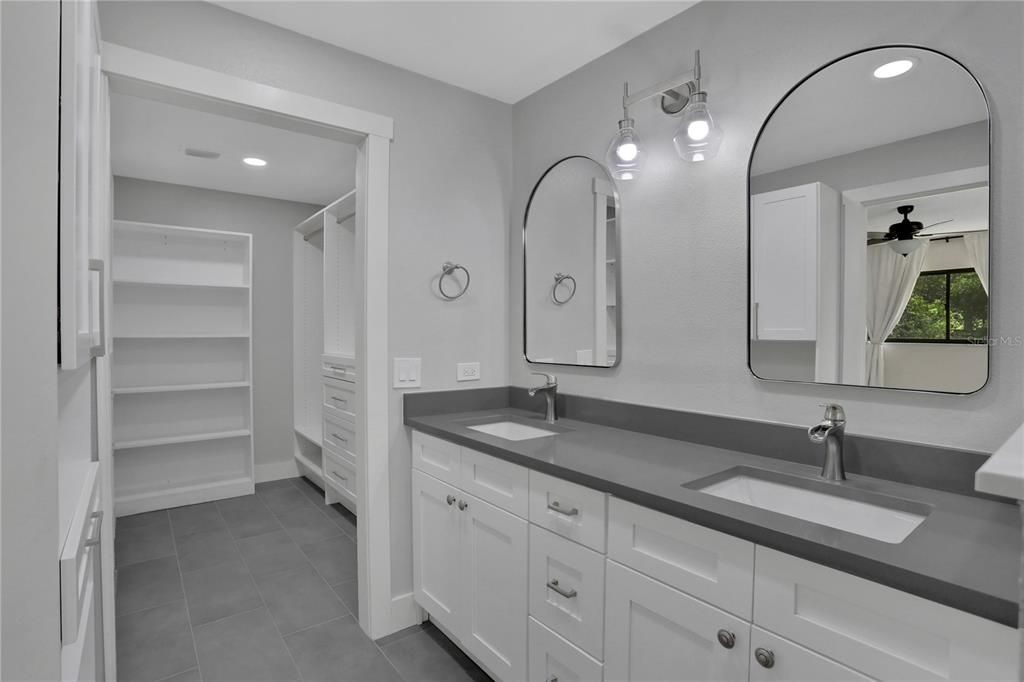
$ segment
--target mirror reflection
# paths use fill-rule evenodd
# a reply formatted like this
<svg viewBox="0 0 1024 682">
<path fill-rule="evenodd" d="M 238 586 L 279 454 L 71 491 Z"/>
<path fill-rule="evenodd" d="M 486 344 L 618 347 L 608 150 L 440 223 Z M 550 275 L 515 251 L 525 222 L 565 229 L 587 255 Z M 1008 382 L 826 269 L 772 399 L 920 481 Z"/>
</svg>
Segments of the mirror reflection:
<svg viewBox="0 0 1024 682">
<path fill-rule="evenodd" d="M 989 123 L 987 103 L 979 84 L 962 65 L 940 53 L 921 48 L 889 47 L 865 50 L 832 63 L 804 80 L 782 100 L 764 125 L 750 161 L 750 313 L 749 365 L 759 378 L 958 393 L 980 390 L 988 378 L 989 298 Z"/>
<path fill-rule="evenodd" d="M 532 363 L 610 367 L 618 364 L 620 331 L 619 288 L 618 198 L 613 182 L 602 165 L 587 157 L 573 156 L 559 161 L 546 171 L 534 188 L 527 207 L 524 228 L 524 338 L 526 359 Z"/>
</svg>

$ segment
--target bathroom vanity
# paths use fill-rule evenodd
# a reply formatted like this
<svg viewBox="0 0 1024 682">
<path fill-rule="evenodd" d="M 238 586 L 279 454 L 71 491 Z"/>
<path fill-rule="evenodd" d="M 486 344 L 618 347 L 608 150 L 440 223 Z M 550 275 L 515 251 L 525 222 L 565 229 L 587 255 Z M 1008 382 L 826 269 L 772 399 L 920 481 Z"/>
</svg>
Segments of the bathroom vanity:
<svg viewBox="0 0 1024 682">
<path fill-rule="evenodd" d="M 1019 556 L 1020 530 L 1014 505 L 855 475 L 842 484 L 820 481 L 816 467 L 564 418 L 551 426 L 535 413 L 506 407 L 479 411 L 405 416 L 413 432 L 414 598 L 431 619 L 492 675 L 500 680 L 937 680 L 1018 679 L 1015 556 Z"/>
</svg>

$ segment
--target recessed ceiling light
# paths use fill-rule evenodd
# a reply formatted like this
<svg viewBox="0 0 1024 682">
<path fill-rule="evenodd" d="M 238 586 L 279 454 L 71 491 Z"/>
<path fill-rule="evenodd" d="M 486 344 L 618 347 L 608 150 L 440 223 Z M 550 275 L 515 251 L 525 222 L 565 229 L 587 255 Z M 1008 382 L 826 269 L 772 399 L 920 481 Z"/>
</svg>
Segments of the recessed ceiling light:
<svg viewBox="0 0 1024 682">
<path fill-rule="evenodd" d="M 255 167 L 263 167 L 267 165 L 267 161 L 261 158 L 257 157 L 246 157 L 242 159 L 244 164 Z"/>
<path fill-rule="evenodd" d="M 896 77 L 904 74 L 911 70 L 915 65 L 913 60 L 909 59 L 900 59 L 882 65 L 876 68 L 873 73 L 874 77 L 878 79 L 887 79 Z"/>
</svg>

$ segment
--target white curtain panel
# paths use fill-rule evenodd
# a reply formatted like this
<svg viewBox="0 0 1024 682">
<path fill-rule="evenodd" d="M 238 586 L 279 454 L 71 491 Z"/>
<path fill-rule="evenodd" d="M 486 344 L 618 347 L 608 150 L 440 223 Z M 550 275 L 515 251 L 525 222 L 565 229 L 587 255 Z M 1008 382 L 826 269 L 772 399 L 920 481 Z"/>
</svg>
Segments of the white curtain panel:
<svg viewBox="0 0 1024 682">
<path fill-rule="evenodd" d="M 924 262 L 930 244 L 925 240 L 921 247 L 905 257 L 895 252 L 886 244 L 873 245 L 867 248 L 867 328 L 868 336 L 866 384 L 870 386 L 884 386 L 884 341 L 898 323 L 908 303 Z"/>
<path fill-rule="evenodd" d="M 963 240 L 970 262 L 977 274 L 986 294 L 989 292 L 989 240 L 988 231 L 964 234 Z"/>
</svg>

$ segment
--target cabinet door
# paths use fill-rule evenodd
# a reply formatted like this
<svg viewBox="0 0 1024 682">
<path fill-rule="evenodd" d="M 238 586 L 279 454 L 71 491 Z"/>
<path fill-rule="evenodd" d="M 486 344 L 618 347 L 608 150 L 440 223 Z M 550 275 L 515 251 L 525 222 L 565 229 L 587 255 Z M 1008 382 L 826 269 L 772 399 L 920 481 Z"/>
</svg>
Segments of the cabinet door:
<svg viewBox="0 0 1024 682">
<path fill-rule="evenodd" d="M 463 630 L 458 634 L 467 651 L 473 655 L 500 680 L 523 680 L 526 675 L 527 631 L 527 547 L 528 525 L 526 521 L 461 491 L 458 507 L 462 510 L 462 544 L 461 577 Z"/>
<path fill-rule="evenodd" d="M 413 542 L 414 596 L 418 604 L 428 612 L 434 620 L 457 636 L 460 632 L 459 605 L 462 588 L 459 572 L 461 534 L 460 529 L 461 516 L 455 503 L 460 491 L 419 471 L 413 471 L 412 487 L 413 495 Z"/>
<path fill-rule="evenodd" d="M 643 681 L 724 680 L 746 682 L 748 675 L 749 623 L 612 561 L 608 561 L 606 573 L 605 680 L 637 682 Z M 732 637 L 732 645 L 728 649 L 718 641 L 719 630 Z"/>
<path fill-rule="evenodd" d="M 751 643 L 750 682 L 870 682 L 872 679 L 810 650 L 754 626 L 751 633 Z"/>
<path fill-rule="evenodd" d="M 815 340 L 817 331 L 818 258 L 818 183 L 755 195 L 751 199 L 752 296 L 751 326 L 755 340 Z"/>
</svg>

